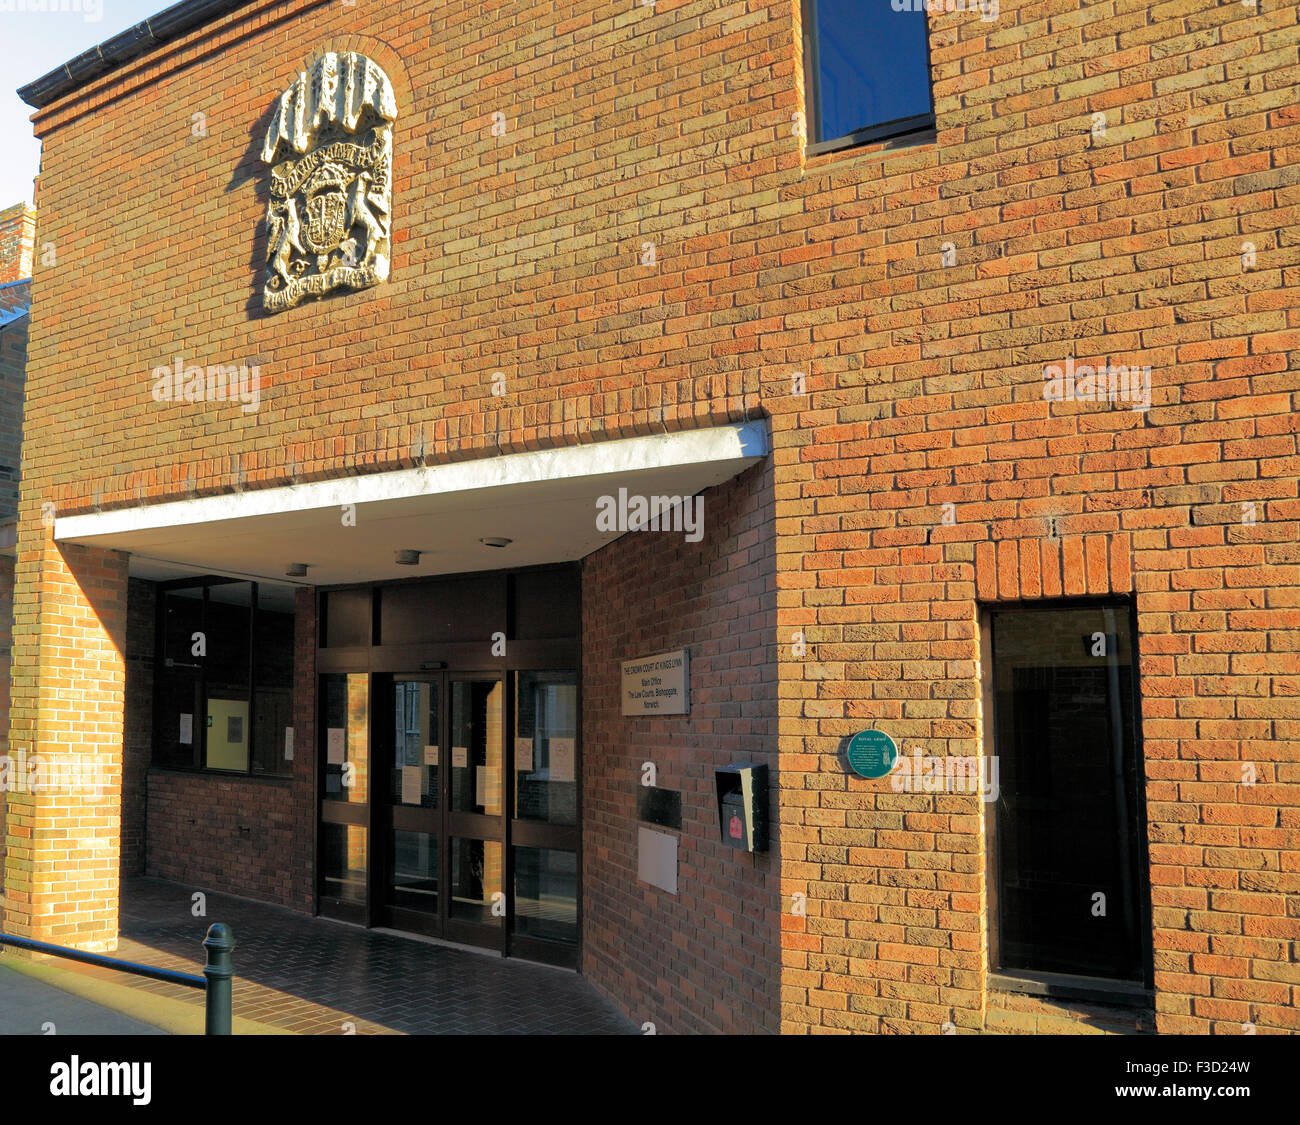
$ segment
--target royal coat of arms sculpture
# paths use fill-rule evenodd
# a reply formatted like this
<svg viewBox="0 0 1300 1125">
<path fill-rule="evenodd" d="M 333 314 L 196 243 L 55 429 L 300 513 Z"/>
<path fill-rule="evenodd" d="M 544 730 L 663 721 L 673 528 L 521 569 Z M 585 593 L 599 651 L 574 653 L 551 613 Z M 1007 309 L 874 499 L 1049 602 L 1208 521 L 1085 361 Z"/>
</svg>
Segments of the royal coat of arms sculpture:
<svg viewBox="0 0 1300 1125">
<path fill-rule="evenodd" d="M 272 168 L 267 220 L 268 241 L 263 303 L 267 313 L 276 313 L 339 288 L 360 290 L 388 279 L 391 248 L 392 125 L 398 110 L 389 78 L 375 62 L 357 53 L 325 53 L 280 96 L 263 144 L 262 160 Z"/>
</svg>

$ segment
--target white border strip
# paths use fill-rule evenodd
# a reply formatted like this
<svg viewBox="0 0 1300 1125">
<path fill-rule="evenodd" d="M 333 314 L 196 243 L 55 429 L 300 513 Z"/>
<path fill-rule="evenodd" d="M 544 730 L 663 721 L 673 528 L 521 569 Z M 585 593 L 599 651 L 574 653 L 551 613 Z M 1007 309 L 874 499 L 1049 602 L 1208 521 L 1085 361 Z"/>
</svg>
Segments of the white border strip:
<svg viewBox="0 0 1300 1125">
<path fill-rule="evenodd" d="M 510 487 L 530 483 L 639 472 L 713 462 L 761 459 L 771 450 L 765 423 L 742 424 L 485 458 L 464 462 L 336 479 L 56 518 L 53 538 L 62 541 L 285 514 L 355 504 Z"/>
</svg>

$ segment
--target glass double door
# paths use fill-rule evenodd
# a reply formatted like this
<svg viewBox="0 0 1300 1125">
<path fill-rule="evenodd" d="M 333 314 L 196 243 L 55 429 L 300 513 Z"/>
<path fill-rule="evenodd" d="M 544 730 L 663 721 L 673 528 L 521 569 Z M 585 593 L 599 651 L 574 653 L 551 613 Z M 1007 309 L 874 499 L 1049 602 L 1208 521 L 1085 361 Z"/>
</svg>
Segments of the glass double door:
<svg viewBox="0 0 1300 1125">
<path fill-rule="evenodd" d="M 581 765 L 577 671 L 572 669 L 418 673 L 328 672 L 320 677 L 319 908 L 323 914 L 370 926 L 383 926 L 495 949 L 512 956 L 577 967 L 580 928 Z"/>
<path fill-rule="evenodd" d="M 505 686 L 501 677 L 442 674 L 376 677 L 378 713 L 376 755 L 379 772 L 373 808 L 378 924 L 479 945 L 503 947 L 506 923 L 504 778 L 505 774 Z"/>
</svg>

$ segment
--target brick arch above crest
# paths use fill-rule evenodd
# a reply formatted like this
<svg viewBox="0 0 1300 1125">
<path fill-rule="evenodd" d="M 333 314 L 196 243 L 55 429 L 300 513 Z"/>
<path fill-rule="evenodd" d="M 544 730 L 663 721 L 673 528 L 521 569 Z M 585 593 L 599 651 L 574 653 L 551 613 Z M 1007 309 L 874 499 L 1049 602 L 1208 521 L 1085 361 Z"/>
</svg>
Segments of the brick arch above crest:
<svg viewBox="0 0 1300 1125">
<path fill-rule="evenodd" d="M 284 83 L 274 96 L 276 100 L 301 71 L 310 71 L 319 58 L 330 52 L 339 54 L 353 52 L 365 56 L 381 67 L 392 86 L 398 109 L 397 123 L 411 115 L 414 107 L 414 93 L 407 65 L 398 52 L 385 42 L 376 38 L 361 35 L 327 36 L 303 56 L 290 73 L 286 74 Z"/>
</svg>

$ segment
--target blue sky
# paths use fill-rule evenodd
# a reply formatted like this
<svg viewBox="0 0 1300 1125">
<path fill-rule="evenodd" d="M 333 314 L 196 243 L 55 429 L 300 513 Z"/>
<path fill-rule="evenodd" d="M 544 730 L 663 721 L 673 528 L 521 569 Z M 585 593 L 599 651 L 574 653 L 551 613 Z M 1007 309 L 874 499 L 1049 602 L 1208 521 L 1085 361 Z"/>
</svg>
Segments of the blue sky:
<svg viewBox="0 0 1300 1125">
<path fill-rule="evenodd" d="M 0 74 L 5 78 L 0 90 L 0 151 L 7 155 L 0 163 L 0 210 L 23 200 L 33 201 L 33 181 L 39 167 L 40 147 L 34 137 L 30 117 L 34 111 L 17 97 L 16 89 L 41 76 L 79 54 L 164 9 L 176 0 L 0 0 Z"/>
</svg>

